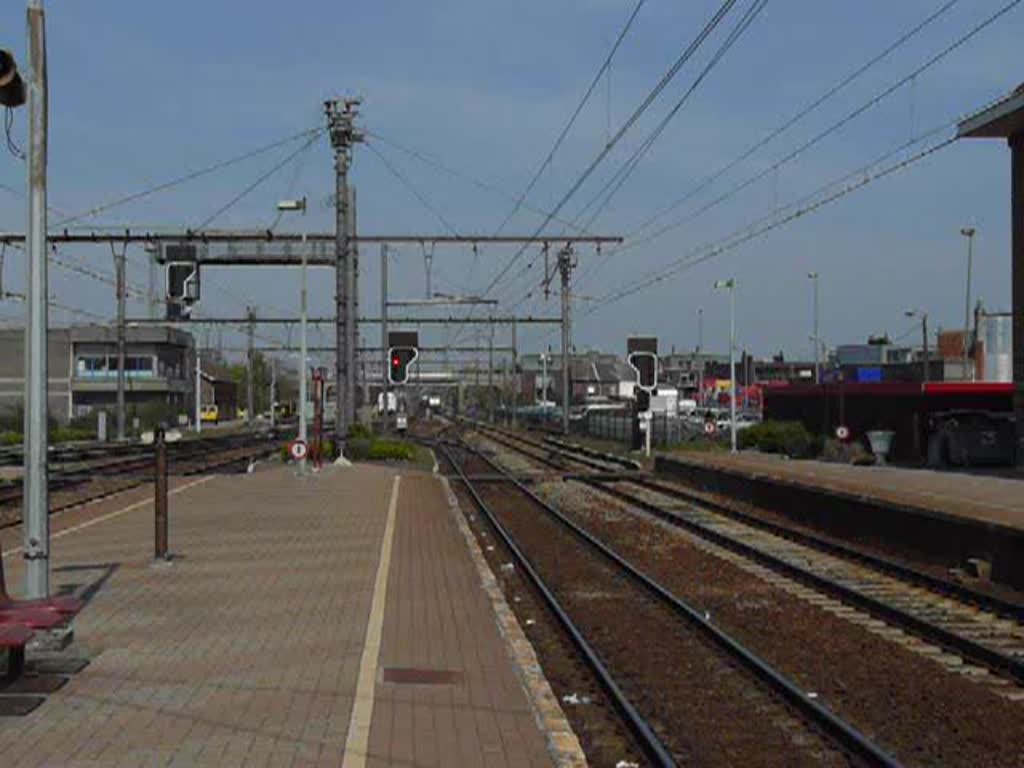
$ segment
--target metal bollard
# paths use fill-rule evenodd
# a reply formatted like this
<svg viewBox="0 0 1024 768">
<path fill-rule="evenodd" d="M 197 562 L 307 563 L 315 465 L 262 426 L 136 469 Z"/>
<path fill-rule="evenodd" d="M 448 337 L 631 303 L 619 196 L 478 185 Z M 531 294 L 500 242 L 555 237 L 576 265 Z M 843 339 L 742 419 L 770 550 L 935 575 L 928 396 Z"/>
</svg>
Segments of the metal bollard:
<svg viewBox="0 0 1024 768">
<path fill-rule="evenodd" d="M 163 427 L 157 427 L 154 433 L 155 457 L 155 559 L 165 561 L 168 557 L 168 480 L 167 447 Z"/>
</svg>

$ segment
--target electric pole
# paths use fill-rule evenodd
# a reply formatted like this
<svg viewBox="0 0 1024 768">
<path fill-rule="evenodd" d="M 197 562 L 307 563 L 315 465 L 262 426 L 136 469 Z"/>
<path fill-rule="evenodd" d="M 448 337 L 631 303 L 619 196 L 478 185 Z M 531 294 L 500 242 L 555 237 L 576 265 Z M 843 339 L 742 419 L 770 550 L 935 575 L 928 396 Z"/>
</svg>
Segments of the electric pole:
<svg viewBox="0 0 1024 768">
<path fill-rule="evenodd" d="M 571 329 L 571 306 L 569 288 L 574 255 L 571 246 L 567 245 L 558 253 L 558 265 L 561 278 L 562 362 L 562 393 L 563 403 L 562 426 L 563 434 L 569 435 L 570 398 L 571 394 L 570 377 L 571 368 L 570 361 Z"/>
<path fill-rule="evenodd" d="M 488 403 L 489 419 L 491 423 L 495 423 L 495 411 L 494 407 L 495 399 L 495 393 L 493 376 L 494 368 L 494 360 L 493 356 L 494 348 L 494 324 L 490 323 L 490 328 L 488 348 Z"/>
<path fill-rule="evenodd" d="M 254 360 L 255 310 L 251 307 L 247 307 L 248 327 L 247 372 L 247 424 L 252 425 L 255 417 L 254 410 L 255 405 L 254 400 Z"/>
<path fill-rule="evenodd" d="M 517 417 L 520 381 L 518 370 L 517 324 L 514 321 L 511 326 L 512 368 L 512 413 L 511 418 L 512 426 L 516 427 L 518 423 Z"/>
<path fill-rule="evenodd" d="M 963 379 L 968 380 L 968 368 L 971 372 L 969 378 L 973 381 L 976 377 L 974 364 L 969 365 L 970 353 L 970 320 L 971 286 L 973 251 L 973 241 L 977 230 L 973 227 L 963 227 L 960 234 L 968 239 L 966 289 L 963 352 Z"/>
<path fill-rule="evenodd" d="M 381 323 L 382 405 L 382 415 L 385 433 L 390 429 L 389 402 L 389 376 L 390 354 L 388 346 L 388 247 L 387 243 L 382 243 L 380 252 L 381 288 Z"/>
<path fill-rule="evenodd" d="M 325 110 L 331 144 L 335 152 L 336 202 L 336 354 L 335 389 L 336 395 L 335 434 L 340 447 L 354 418 L 355 338 L 355 267 L 351 240 L 352 208 L 348 182 L 348 172 L 351 166 L 353 145 L 364 140 L 363 132 L 354 126 L 361 100 L 357 99 L 325 101 Z"/>
<path fill-rule="evenodd" d="M 111 247 L 115 264 L 115 283 L 117 303 L 117 355 L 118 363 L 116 387 L 116 428 L 117 441 L 125 441 L 125 425 L 126 415 L 125 411 L 126 355 L 126 332 L 125 323 L 126 285 L 125 264 L 127 244 L 118 252 L 117 246 L 112 243 Z"/>
<path fill-rule="evenodd" d="M 31 599 L 47 598 L 50 590 L 49 555 L 49 525 L 47 455 L 48 385 L 47 347 L 48 325 L 47 251 L 47 186 L 48 94 L 45 36 L 45 16 L 42 0 L 29 0 L 27 9 L 29 68 L 27 95 L 29 118 L 28 184 L 29 192 L 26 243 L 28 255 L 27 276 L 27 321 L 25 351 L 25 399 L 23 505 L 23 530 L 25 569 L 25 597 Z"/>
</svg>

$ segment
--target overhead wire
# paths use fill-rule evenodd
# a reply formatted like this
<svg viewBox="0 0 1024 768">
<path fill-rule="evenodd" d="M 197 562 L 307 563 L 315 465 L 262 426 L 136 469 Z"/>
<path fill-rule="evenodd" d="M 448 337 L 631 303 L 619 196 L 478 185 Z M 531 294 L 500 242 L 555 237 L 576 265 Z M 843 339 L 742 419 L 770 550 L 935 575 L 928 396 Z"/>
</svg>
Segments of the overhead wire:
<svg viewBox="0 0 1024 768">
<path fill-rule="evenodd" d="M 671 212 L 716 181 L 814 112 L 833 97 L 926 29 L 955 6 L 960 0 L 947 0 L 941 6 L 878 53 L 841 79 L 813 101 L 792 115 L 761 139 L 754 143 L 738 156 L 705 178 L 695 187 L 683 196 L 635 227 L 627 237 L 631 237 L 650 226 L 654 222 Z"/>
<path fill-rule="evenodd" d="M 750 26 L 767 4 L 768 0 L 755 0 L 689 87 L 683 94 L 671 110 L 666 114 L 655 128 L 619 169 L 576 216 L 575 221 L 579 221 L 595 203 L 604 198 L 584 225 L 586 229 L 591 228 L 599 215 L 608 205 L 635 170 L 643 157 L 660 137 L 671 122 L 710 73 L 714 69 Z"/>
<path fill-rule="evenodd" d="M 796 159 L 810 149 L 841 129 L 957 50 L 1018 5 L 1024 0 L 1012 0 L 994 13 L 975 25 L 966 33 L 929 58 L 910 73 L 891 84 L 829 126 L 801 144 L 771 165 L 739 182 L 718 196 L 681 218 L 662 226 L 650 233 L 639 238 L 635 236 L 641 229 L 634 230 L 622 245 L 612 248 L 591 272 L 595 273 L 614 257 L 657 239 L 671 231 L 690 223 Z M 724 173 L 724 169 L 712 176 L 717 179 Z M 728 166 L 735 167 L 738 159 Z M 707 188 L 703 181 L 700 188 Z M 592 278 L 592 274 L 580 277 Z M 754 147 L 764 146 L 761 142 Z M 692 192 L 686 198 L 692 197 Z"/>
<path fill-rule="evenodd" d="M 120 197 L 57 221 L 53 226 L 57 228 L 88 218 L 109 210 L 173 188 L 269 152 L 304 138 L 316 137 L 322 133 L 323 128 L 313 128 L 296 133 L 244 153 L 172 179 Z"/>
<path fill-rule="evenodd" d="M 612 137 L 598 153 L 565 194 L 560 198 L 559 202 L 530 238 L 536 238 L 584 184 L 624 136 L 636 123 L 674 78 L 721 22 L 738 0 L 725 0 L 696 36 L 682 52 Z M 486 296 L 497 286 L 526 250 L 527 244 L 523 244 L 505 264 L 491 281 L 481 295 Z"/>
<path fill-rule="evenodd" d="M 421 205 L 433 215 L 450 234 L 458 236 L 457 230 L 437 207 L 430 202 L 411 181 L 407 176 L 400 172 L 372 142 L 364 142 L 367 147 L 389 172 L 393 176 L 416 198 Z"/>
<path fill-rule="evenodd" d="M 554 157 L 564 142 L 603 76 L 608 71 L 617 52 L 628 34 L 646 0 L 640 0 L 636 4 L 610 50 L 575 109 L 551 148 L 522 193 L 518 196 L 512 209 L 506 216 L 496 230 L 496 234 L 500 234 L 515 215 L 522 208 L 525 201 L 552 162 Z"/>
</svg>

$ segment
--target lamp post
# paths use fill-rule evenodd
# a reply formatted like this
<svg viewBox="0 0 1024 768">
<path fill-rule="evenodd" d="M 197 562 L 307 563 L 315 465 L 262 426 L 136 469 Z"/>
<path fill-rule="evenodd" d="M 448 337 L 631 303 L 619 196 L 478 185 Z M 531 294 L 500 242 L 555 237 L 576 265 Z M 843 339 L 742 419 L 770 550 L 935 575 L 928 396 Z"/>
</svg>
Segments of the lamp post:
<svg viewBox="0 0 1024 768">
<path fill-rule="evenodd" d="M 820 384 L 820 346 L 818 338 L 819 336 L 819 300 L 818 287 L 819 273 L 815 271 L 807 272 L 807 277 L 812 281 L 813 287 L 813 332 L 815 363 L 815 384 Z"/>
<path fill-rule="evenodd" d="M 928 383 L 930 379 L 930 364 L 928 330 L 928 313 L 922 310 L 909 310 L 905 312 L 905 316 L 911 318 L 920 317 L 922 326 L 923 352 L 923 382 Z"/>
<path fill-rule="evenodd" d="M 719 280 L 714 283 L 715 290 L 729 290 L 730 300 L 730 428 L 731 450 L 734 454 L 737 450 L 736 403 L 736 388 L 735 355 L 736 344 L 735 337 L 735 291 L 736 283 L 735 279 L 731 278 L 726 280 Z"/>
<path fill-rule="evenodd" d="M 304 444 L 308 444 L 307 437 L 307 358 L 308 354 L 307 339 L 307 261 L 306 234 L 303 232 L 301 246 L 300 330 L 299 394 L 298 423 L 298 440 Z M 299 200 L 284 200 L 278 203 L 277 209 L 282 212 L 297 211 L 304 214 L 306 209 L 306 197 Z M 305 456 L 298 461 L 298 470 L 300 475 L 305 475 L 307 471 L 307 464 Z"/>
<path fill-rule="evenodd" d="M 698 334 L 697 355 L 697 363 L 699 366 L 698 373 L 697 402 L 702 408 L 704 404 L 703 390 L 704 376 L 703 343 L 703 307 L 697 309 Z"/>
<path fill-rule="evenodd" d="M 960 230 L 961 235 L 967 238 L 968 245 L 967 258 L 966 292 L 965 305 L 965 317 L 963 347 L 963 377 L 967 378 L 970 353 L 970 343 L 969 339 L 970 325 L 971 287 L 973 252 L 973 240 L 977 230 L 973 227 L 965 227 Z M 975 370 L 972 364 L 970 377 L 973 382 L 975 376 Z"/>
</svg>

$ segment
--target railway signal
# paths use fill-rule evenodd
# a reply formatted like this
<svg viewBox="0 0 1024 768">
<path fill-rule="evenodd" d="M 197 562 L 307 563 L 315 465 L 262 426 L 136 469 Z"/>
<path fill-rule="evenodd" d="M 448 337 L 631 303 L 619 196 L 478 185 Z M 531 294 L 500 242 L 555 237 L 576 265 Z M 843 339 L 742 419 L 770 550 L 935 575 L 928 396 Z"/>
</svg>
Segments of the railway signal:
<svg viewBox="0 0 1024 768">
<path fill-rule="evenodd" d="M 627 340 L 627 359 L 637 378 L 637 384 L 641 390 L 650 393 L 656 390 L 658 381 L 657 337 L 632 337 Z"/>
<path fill-rule="evenodd" d="M 388 370 L 388 383 L 396 385 L 403 385 L 407 383 L 409 376 L 409 367 L 418 357 L 418 332 L 397 331 L 388 333 L 388 357 L 389 361 Z"/>
<path fill-rule="evenodd" d="M 165 245 L 164 256 L 166 263 L 166 285 L 167 319 L 174 320 L 189 316 L 193 305 L 200 300 L 200 269 L 196 245 Z"/>
</svg>

